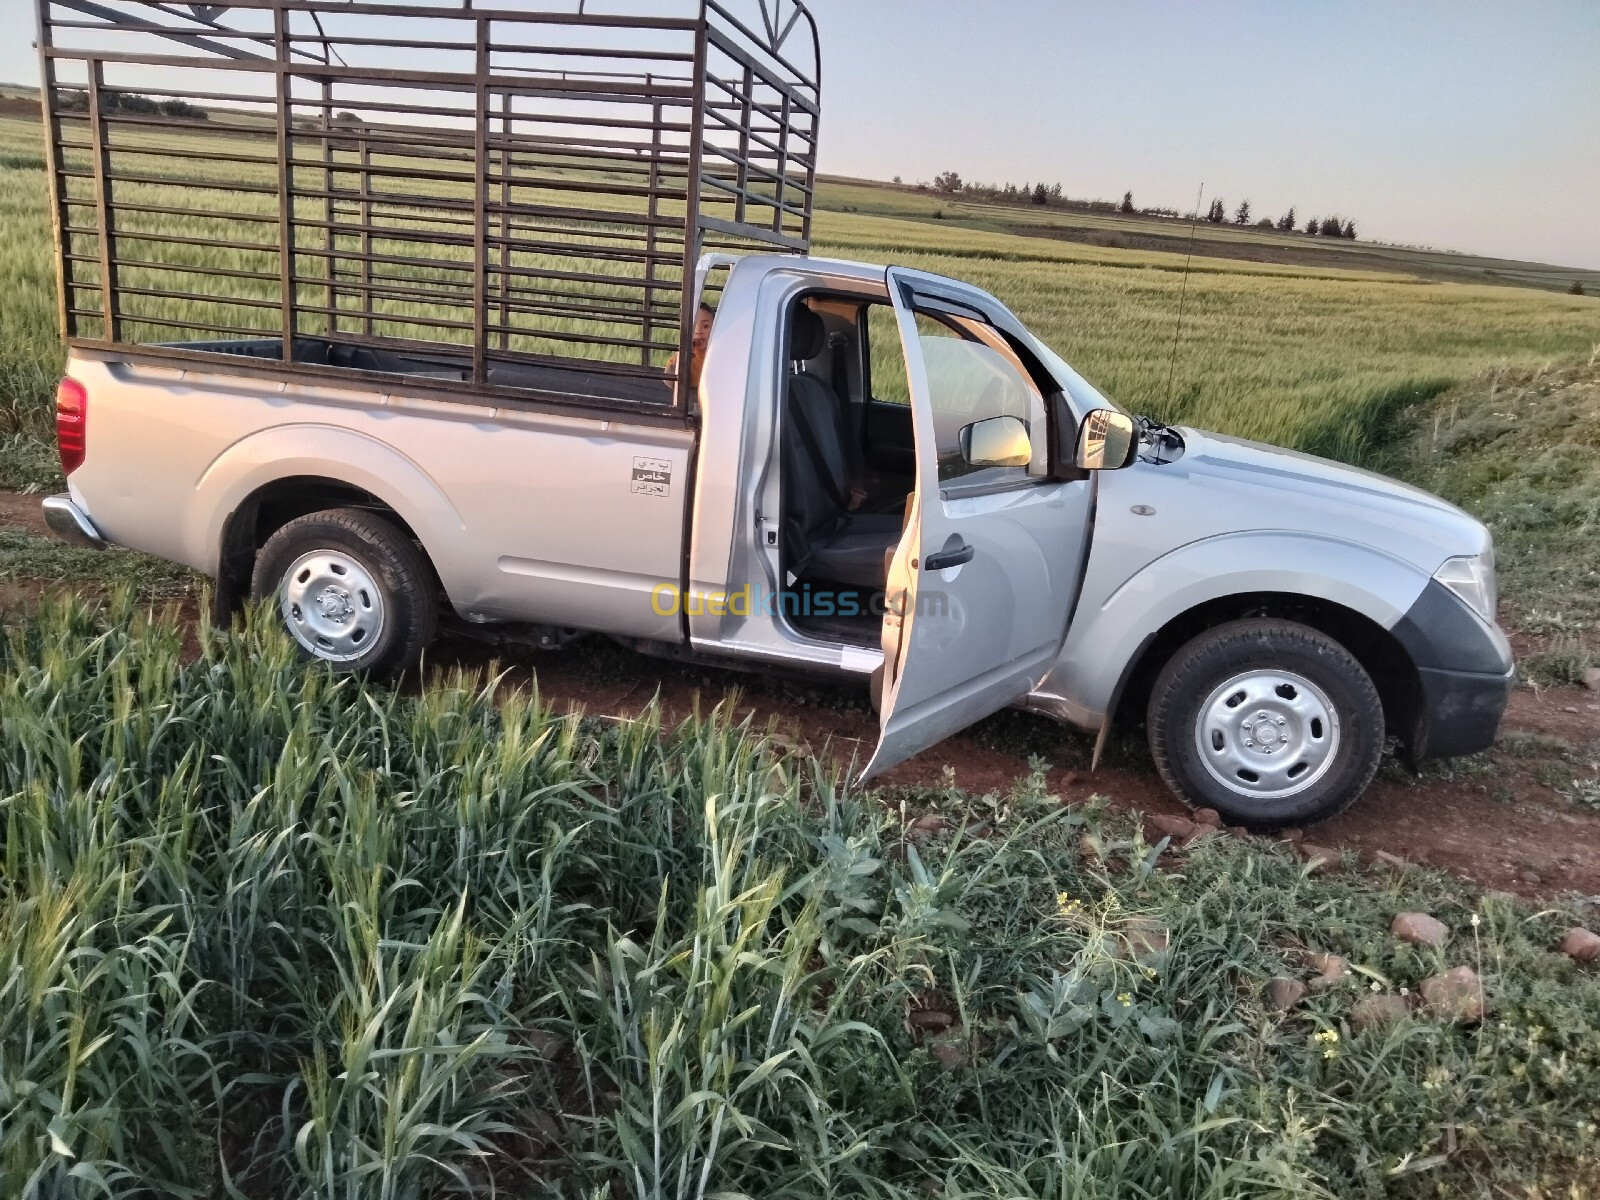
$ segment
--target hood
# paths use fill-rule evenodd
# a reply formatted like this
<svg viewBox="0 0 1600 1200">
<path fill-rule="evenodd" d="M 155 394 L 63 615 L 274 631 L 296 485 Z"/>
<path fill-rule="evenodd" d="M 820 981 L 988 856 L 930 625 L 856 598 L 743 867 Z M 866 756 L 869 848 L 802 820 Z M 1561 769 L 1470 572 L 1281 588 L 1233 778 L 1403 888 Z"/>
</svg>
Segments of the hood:
<svg viewBox="0 0 1600 1200">
<path fill-rule="evenodd" d="M 1175 460 L 1157 464 L 1141 459 L 1123 470 L 1099 472 L 1095 543 L 1109 559 L 1102 565 L 1107 577 L 1127 578 L 1146 564 L 1189 543 L 1258 531 L 1305 535 L 1372 547 L 1430 577 L 1448 557 L 1481 553 L 1492 545 L 1487 529 L 1473 517 L 1428 492 L 1373 473 L 1305 454 L 1183 427 L 1184 450 Z"/>
<path fill-rule="evenodd" d="M 1192 486 L 1211 493 L 1236 515 L 1248 514 L 1255 528 L 1297 530 L 1365 542 L 1402 557 L 1431 574 L 1449 556 L 1483 553 L 1492 543 L 1487 529 L 1470 515 L 1432 493 L 1376 473 L 1306 454 L 1216 433 L 1184 428 L 1185 453 L 1177 463 L 1153 468 L 1158 471 L 1183 467 Z"/>
</svg>

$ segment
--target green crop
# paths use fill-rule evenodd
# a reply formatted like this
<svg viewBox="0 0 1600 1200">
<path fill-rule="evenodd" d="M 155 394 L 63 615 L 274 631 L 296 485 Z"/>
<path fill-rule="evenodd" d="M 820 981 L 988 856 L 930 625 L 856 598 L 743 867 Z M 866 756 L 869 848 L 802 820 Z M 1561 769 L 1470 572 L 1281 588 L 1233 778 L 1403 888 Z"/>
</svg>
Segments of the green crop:
<svg viewBox="0 0 1600 1200">
<path fill-rule="evenodd" d="M 490 679 L 454 675 L 407 694 L 304 666 L 269 622 L 228 638 L 201 628 L 197 653 L 173 619 L 141 613 L 123 596 L 96 608 L 62 600 L 0 632 L 0 1192 L 19 1198 L 125 1196 L 400 1198 L 454 1195 L 683 1197 L 738 1196 L 1437 1196 L 1576 1186 L 1595 1172 L 1593 1097 L 1600 1085 L 1600 981 L 1547 949 L 1574 914 L 1531 911 L 1440 876 L 1315 877 L 1288 855 L 1216 837 L 1171 860 L 1125 817 L 1059 806 L 1037 772 L 1003 797 L 969 797 L 954 788 L 865 794 L 719 711 L 668 729 L 652 713 L 625 723 L 566 716 Z M 1386 1033 L 1356 1034 L 1347 1015 L 1369 985 L 1394 991 L 1459 960 L 1484 975 L 1492 1012 L 1479 1030 L 1417 1016 Z M 1357 973 L 1287 1017 L 1269 1011 L 1261 987 L 1271 975 L 1303 973 L 1306 948 L 1346 954 Z M 1432 910 L 1457 934 L 1443 954 L 1396 945 L 1386 927 L 1399 909 Z M 945 815 L 944 832 L 908 840 L 905 820 L 928 809 Z M 1167 949 L 1134 954 L 1129 939 L 1154 922 L 1171 933 Z"/>
<path fill-rule="evenodd" d="M 1395 273 L 1200 257 L 1191 263 L 1183 334 L 1173 346 L 1185 259 L 1176 254 L 1083 244 L 932 220 L 920 198 L 885 193 L 881 213 L 820 211 L 815 225 L 817 253 L 901 264 L 958 276 L 992 292 L 1119 404 L 1135 411 L 1352 461 L 1364 460 L 1383 442 L 1396 412 L 1490 366 L 1534 367 L 1586 354 L 1600 341 L 1600 299 L 1508 287 L 1428 282 L 1407 273 L 1404 252 L 1384 251 Z M 0 119 L 0 327 L 0 438 L 13 428 L 44 436 L 51 387 L 61 364 L 40 131 L 36 122 Z M 183 230 L 201 238 L 221 231 L 197 219 L 142 216 L 126 218 L 121 243 L 124 255 L 158 253 L 205 265 L 276 271 L 273 254 L 140 242 L 138 233 Z M 147 300 L 162 307 L 159 315 L 261 321 L 261 311 Z M 0 486 L 38 485 L 28 465 L 11 466 L 15 453 L 0 452 Z M 407 334 L 405 302 L 379 302 L 392 317 L 384 331 Z M 313 245 L 301 247 L 300 270 L 313 280 L 325 262 Z M 173 201 L 160 184 L 141 184 L 128 200 Z M 275 212 L 273 197 L 240 195 L 229 204 Z M 132 335 L 168 340 L 182 332 L 153 326 L 143 331 L 129 318 Z M 125 283 L 149 285 L 159 282 L 148 268 L 128 268 Z M 634 293 L 594 283 L 588 290 L 623 303 Z M 544 318 L 551 331 L 575 331 L 574 323 Z M 862 206 L 866 189 L 834 189 Z M 408 244 L 398 236 L 376 243 L 404 253 Z M 595 203 L 627 206 L 627 199 L 598 197 Z M 160 174 L 160 159 L 141 167 Z"/>
</svg>

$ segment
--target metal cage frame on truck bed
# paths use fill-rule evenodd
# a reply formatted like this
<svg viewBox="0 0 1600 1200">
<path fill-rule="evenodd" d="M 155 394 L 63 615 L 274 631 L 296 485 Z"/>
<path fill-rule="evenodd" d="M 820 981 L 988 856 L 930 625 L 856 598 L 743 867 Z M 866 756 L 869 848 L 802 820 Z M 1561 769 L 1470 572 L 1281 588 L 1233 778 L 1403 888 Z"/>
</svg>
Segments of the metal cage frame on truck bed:
<svg viewBox="0 0 1600 1200">
<path fill-rule="evenodd" d="M 815 22 L 799 0 L 229 0 L 224 5 L 155 0 L 37 0 L 49 185 L 56 238 L 61 331 L 70 345 L 96 352 L 127 350 L 184 364 L 441 390 L 461 397 L 684 413 L 689 400 L 676 362 L 689 362 L 696 259 L 708 249 L 808 251 L 815 189 L 821 70 Z"/>
</svg>

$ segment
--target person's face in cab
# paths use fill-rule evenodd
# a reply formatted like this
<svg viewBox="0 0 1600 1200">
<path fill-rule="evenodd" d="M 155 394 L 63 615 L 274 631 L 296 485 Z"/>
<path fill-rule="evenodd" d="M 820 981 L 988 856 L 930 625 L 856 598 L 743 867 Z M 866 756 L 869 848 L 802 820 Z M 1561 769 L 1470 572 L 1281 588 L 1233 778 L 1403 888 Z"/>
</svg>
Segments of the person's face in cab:
<svg viewBox="0 0 1600 1200">
<path fill-rule="evenodd" d="M 692 334 L 691 349 L 690 384 L 695 387 L 699 384 L 705 356 L 714 319 L 714 313 L 707 309 L 701 307 L 697 312 Z"/>
</svg>

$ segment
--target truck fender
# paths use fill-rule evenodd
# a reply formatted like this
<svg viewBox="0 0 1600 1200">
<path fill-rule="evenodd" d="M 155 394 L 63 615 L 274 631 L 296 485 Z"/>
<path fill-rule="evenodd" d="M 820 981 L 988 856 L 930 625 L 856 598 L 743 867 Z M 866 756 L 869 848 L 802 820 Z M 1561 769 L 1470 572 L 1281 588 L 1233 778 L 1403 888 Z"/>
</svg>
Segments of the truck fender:
<svg viewBox="0 0 1600 1200">
<path fill-rule="evenodd" d="M 1392 629 L 1425 589 L 1430 577 L 1416 566 L 1372 547 L 1329 536 L 1294 532 L 1250 531 L 1220 535 L 1186 544 L 1146 564 L 1095 600 L 1097 565 L 1092 556 L 1086 590 L 1056 663 L 1035 694 L 1044 709 L 1052 706 L 1079 726 L 1104 732 L 1131 672 L 1150 643 L 1170 622 L 1204 604 L 1229 598 L 1271 594 L 1301 596 L 1335 604 L 1364 616 L 1386 631 Z"/>
<path fill-rule="evenodd" d="M 278 480 L 301 476 L 320 477 L 363 489 L 394 510 L 417 536 L 449 594 L 465 573 L 466 564 L 458 559 L 459 548 L 467 544 L 464 521 L 445 494 L 420 466 L 390 445 L 368 435 L 326 424 L 303 423 L 270 428 L 250 435 L 230 445 L 209 464 L 196 483 L 196 502 L 188 506 L 184 540 L 191 562 L 205 564 L 206 574 L 217 574 L 223 532 L 231 515 L 257 490 Z"/>
</svg>

